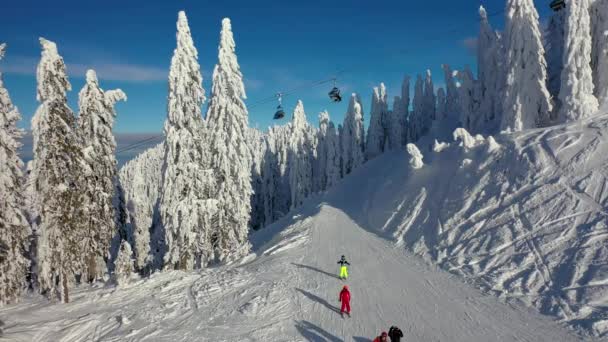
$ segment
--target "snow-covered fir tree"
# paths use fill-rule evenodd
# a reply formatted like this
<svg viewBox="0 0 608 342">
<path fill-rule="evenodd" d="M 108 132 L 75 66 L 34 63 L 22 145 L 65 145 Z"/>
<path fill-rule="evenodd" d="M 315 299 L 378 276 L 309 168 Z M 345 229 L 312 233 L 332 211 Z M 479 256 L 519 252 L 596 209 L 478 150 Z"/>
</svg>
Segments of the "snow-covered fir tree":
<svg viewBox="0 0 608 342">
<path fill-rule="evenodd" d="M 410 135 L 408 140 L 413 142 L 417 141 L 421 137 L 423 133 L 423 129 L 425 109 L 424 86 L 424 82 L 421 76 L 417 75 L 414 91 L 413 106 L 413 110 L 412 114 L 409 119 L 408 126 L 408 130 Z"/>
<path fill-rule="evenodd" d="M 251 248 L 248 239 L 251 206 L 250 199 L 252 192 L 250 171 L 252 162 L 247 139 L 248 121 L 248 113 L 243 99 L 246 97 L 243 83 L 243 79 L 235 52 L 235 46 L 230 19 L 226 18 L 222 20 L 219 50 L 219 62 L 214 68 L 212 93 L 206 118 L 207 124 L 207 145 L 209 146 L 211 166 L 216 185 L 216 189 L 214 197 L 218 202 L 216 211 L 213 218 L 213 228 L 211 234 L 211 242 L 214 249 L 216 258 L 221 262 L 233 260 L 247 254 Z"/>
<path fill-rule="evenodd" d="M 340 141 L 340 137 L 333 122 L 329 120 L 326 138 L 326 154 L 327 158 L 326 167 L 326 189 L 328 189 L 335 185 L 339 180 L 341 176 L 341 160 Z"/>
<path fill-rule="evenodd" d="M 386 126 L 387 130 L 387 148 L 393 150 L 401 148 L 403 145 L 403 122 L 405 119 L 405 111 L 403 107 L 403 102 L 400 96 L 395 96 L 393 102 L 393 109 L 389 113 L 387 122 Z"/>
<path fill-rule="evenodd" d="M 83 277 L 89 281 L 102 278 L 107 270 L 106 265 L 112 237 L 117 233 L 116 211 L 114 206 L 116 194 L 117 171 L 115 154 L 116 144 L 112 131 L 115 115 L 114 104 L 120 100 L 126 100 L 126 95 L 120 89 L 106 92 L 100 88 L 96 74 L 93 70 L 88 70 L 86 74 L 86 82 L 79 94 L 79 104 L 78 133 L 85 160 L 89 165 L 90 173 L 84 175 L 85 186 L 81 208 L 86 219 L 83 223 L 85 234 L 83 241 L 87 268 Z"/>
<path fill-rule="evenodd" d="M 594 92 L 599 101 L 600 105 L 604 104 L 608 98 L 608 10 L 608 0 L 596 0 L 591 3 L 591 8 L 590 12 L 591 16 L 592 52 L 591 63 L 593 74 L 594 88 Z M 556 13 L 565 13 L 563 10 Z"/>
<path fill-rule="evenodd" d="M 248 140 L 251 146 L 250 148 L 252 155 L 252 167 L 251 171 L 253 195 L 251 197 L 251 218 L 250 225 L 254 230 L 258 230 L 264 226 L 264 210 L 263 206 L 264 201 L 262 187 L 263 189 L 263 178 L 262 173 L 263 161 L 267 145 L 263 133 L 259 130 L 255 128 L 249 128 L 248 132 L 249 134 Z"/>
<path fill-rule="evenodd" d="M 29 247 L 28 238 L 31 232 L 27 219 L 25 209 L 25 199 L 23 193 L 24 187 L 23 162 L 18 154 L 21 145 L 20 141 L 24 134 L 23 130 L 17 127 L 17 123 L 21 118 L 19 111 L 12 103 L 8 92 L 3 83 L 2 73 L 0 71 L 0 170 L 3 170 L 0 174 L 0 306 L 18 301 L 20 296 L 27 286 L 26 277 L 29 266 L 29 261 L 26 257 L 26 252 Z M 4 57 L 6 44 L 0 44 L 0 60 Z"/>
<path fill-rule="evenodd" d="M 342 157 L 342 173 L 343 177 L 350 173 L 362 165 L 364 161 L 365 145 L 364 140 L 365 138 L 364 125 L 363 121 L 364 117 L 361 101 L 358 95 L 353 93 L 350 100 L 347 112 L 345 116 L 340 134 Z"/>
<path fill-rule="evenodd" d="M 452 117 L 459 115 L 460 110 L 460 106 L 458 96 L 459 91 L 454 78 L 454 72 L 449 65 L 443 63 L 442 68 L 444 70 L 444 74 L 446 87 L 446 101 L 445 109 L 446 107 L 445 115 Z"/>
<path fill-rule="evenodd" d="M 556 100 L 559 94 L 561 85 L 561 75 L 563 68 L 563 57 L 565 38 L 565 11 L 561 10 L 559 11 L 554 11 L 550 18 L 545 39 L 547 68 L 547 88 L 553 99 Z M 553 115 L 555 109 L 559 109 L 559 101 L 555 101 L 554 111 L 552 113 L 552 119 L 556 120 L 556 115 Z"/>
<path fill-rule="evenodd" d="M 313 142 L 310 127 L 307 121 L 302 101 L 298 101 L 293 113 L 292 121 L 290 124 L 291 132 L 289 156 L 289 186 L 291 195 L 290 202 L 292 209 L 300 206 L 306 198 L 312 194 L 313 186 Z"/>
<path fill-rule="evenodd" d="M 589 0 L 579 0 L 569 2 L 565 9 L 565 40 L 563 58 L 563 68 L 561 76 L 561 85 L 559 95 L 559 110 L 558 121 L 571 121 L 590 116 L 598 110 L 598 101 L 594 94 L 594 86 L 592 78 L 591 59 L 592 42 L 591 35 L 591 27 L 589 9 Z"/>
<path fill-rule="evenodd" d="M 314 167 L 313 168 L 313 192 L 317 192 L 325 190 L 327 186 L 328 146 L 328 132 L 330 119 L 327 110 L 319 113 L 318 120 L 319 118 L 319 128 L 317 132 L 317 150 Z"/>
<path fill-rule="evenodd" d="M 128 237 L 127 241 L 132 240 L 134 252 L 136 269 L 143 273 L 148 273 L 149 269 L 162 267 L 164 251 L 166 247 L 164 242 L 165 236 L 164 229 L 160 229 L 161 225 L 158 209 L 158 204 L 162 186 L 162 180 L 165 151 L 165 144 L 161 143 L 156 146 L 145 151 L 126 163 L 120 170 L 119 175 L 120 183 L 124 193 L 124 202 L 127 215 L 125 232 Z"/>
<path fill-rule="evenodd" d="M 178 13 L 177 30 L 177 46 L 174 51 L 171 63 L 169 78 L 169 91 L 166 122 L 164 126 L 165 140 L 165 162 L 159 211 L 165 232 L 166 253 L 164 257 L 164 268 L 189 270 L 206 264 L 213 254 L 210 231 L 213 229 L 211 219 L 215 209 L 216 201 L 212 199 L 214 178 L 207 168 L 207 148 L 202 140 L 203 128 L 203 120 L 201 114 L 201 106 L 205 99 L 197 51 L 193 43 L 186 15 L 183 11 Z"/>
<path fill-rule="evenodd" d="M 118 254 L 115 262 L 114 277 L 114 281 L 119 285 L 127 283 L 130 278 L 132 273 L 135 271 L 133 259 L 133 253 L 130 245 L 128 241 L 122 239 L 120 246 Z"/>
<path fill-rule="evenodd" d="M 410 109 L 410 76 L 406 75 L 402 83 L 401 92 L 401 103 L 400 107 L 403 113 L 403 116 L 401 116 L 401 125 L 402 143 L 401 141 L 402 146 L 405 146 L 409 140 L 408 124 L 408 120 L 410 112 L 409 107 Z"/>
<path fill-rule="evenodd" d="M 367 160 L 371 160 L 380 154 L 384 152 L 387 136 L 385 127 L 388 121 L 388 106 L 386 90 L 384 83 L 381 83 L 379 87 L 374 87 L 373 89 L 371 109 L 370 118 L 370 122 L 367 133 L 366 147 L 365 151 Z"/>
<path fill-rule="evenodd" d="M 493 129 L 495 118 L 499 115 L 500 101 L 501 98 L 500 91 L 502 79 L 500 76 L 502 68 L 502 64 L 501 60 L 502 52 L 500 40 L 499 36 L 490 25 L 486 10 L 481 5 L 479 10 L 480 18 L 480 27 L 479 36 L 477 42 L 477 58 L 478 70 L 477 74 L 479 82 L 479 113 L 482 117 L 479 118 L 479 124 L 483 124 L 487 129 Z"/>
<path fill-rule="evenodd" d="M 504 43 L 505 49 L 506 86 L 504 91 L 503 112 L 501 130 L 519 131 L 529 128 L 537 127 L 547 124 L 552 107 L 550 96 L 546 84 L 547 77 L 546 64 L 539 25 L 539 17 L 532 0 L 507 0 Z"/>
<path fill-rule="evenodd" d="M 85 253 L 82 242 L 86 233 L 83 228 L 83 224 L 86 220 L 80 207 L 83 202 L 83 175 L 91 171 L 87 169 L 75 132 L 75 116 L 67 104 L 66 92 L 72 89 L 67 78 L 64 62 L 57 50 L 55 43 L 41 38 L 42 57 L 37 69 L 37 98 L 40 104 L 32 120 L 32 126 L 34 141 L 34 156 L 31 180 L 37 201 L 34 206 L 34 216 L 37 238 L 37 277 L 39 289 L 50 297 L 56 296 L 64 302 L 69 302 L 69 290 L 75 280 L 75 274 L 83 274 L 86 268 L 83 257 Z"/>
<path fill-rule="evenodd" d="M 446 96 L 445 91 L 443 87 L 440 87 L 437 91 L 437 114 L 438 119 L 442 119 L 446 118 L 447 113 L 446 102 Z"/>
<path fill-rule="evenodd" d="M 461 125 L 469 131 L 477 131 L 483 123 L 483 119 L 479 110 L 479 104 L 478 84 L 474 79 L 473 75 L 468 65 L 464 70 L 459 72 L 458 76 L 461 85 L 459 89 L 459 100 L 461 108 L 460 111 L 460 119 Z"/>
<path fill-rule="evenodd" d="M 436 120 L 436 99 L 431 70 L 427 70 L 425 79 L 424 84 L 424 105 L 423 128 L 423 132 L 426 133 L 430 129 L 432 125 L 432 121 Z"/>
</svg>

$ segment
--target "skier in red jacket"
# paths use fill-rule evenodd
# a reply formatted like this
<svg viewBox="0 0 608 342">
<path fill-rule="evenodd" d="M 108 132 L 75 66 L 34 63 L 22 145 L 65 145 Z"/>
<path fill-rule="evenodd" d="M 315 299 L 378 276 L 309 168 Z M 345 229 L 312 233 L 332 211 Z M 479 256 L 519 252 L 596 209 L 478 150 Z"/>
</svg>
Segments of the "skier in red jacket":
<svg viewBox="0 0 608 342">
<path fill-rule="evenodd" d="M 388 334 L 386 332 L 382 332 L 382 334 L 374 339 L 373 342 L 388 342 Z"/>
<path fill-rule="evenodd" d="M 341 308 L 341 314 L 343 314 L 346 310 L 346 312 L 350 317 L 350 300 L 351 298 L 349 290 L 347 285 L 345 285 L 341 291 L 339 295 L 339 301 L 342 303 Z"/>
</svg>

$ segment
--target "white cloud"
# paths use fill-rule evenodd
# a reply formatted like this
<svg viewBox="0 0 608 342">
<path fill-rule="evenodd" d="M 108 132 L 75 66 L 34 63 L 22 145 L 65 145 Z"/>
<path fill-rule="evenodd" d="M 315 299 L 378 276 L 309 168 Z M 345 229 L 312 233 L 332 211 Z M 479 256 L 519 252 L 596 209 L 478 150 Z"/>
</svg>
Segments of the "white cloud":
<svg viewBox="0 0 608 342">
<path fill-rule="evenodd" d="M 132 82 L 138 82 L 161 81 L 167 80 L 168 74 L 168 69 L 124 63 L 108 62 L 86 64 L 72 63 L 66 63 L 67 72 L 70 77 L 83 78 L 87 69 L 94 69 L 101 80 L 106 80 Z M 36 67 L 39 60 L 38 58 L 11 56 L 9 55 L 0 70 L 8 74 L 35 75 L 36 71 Z"/>
</svg>

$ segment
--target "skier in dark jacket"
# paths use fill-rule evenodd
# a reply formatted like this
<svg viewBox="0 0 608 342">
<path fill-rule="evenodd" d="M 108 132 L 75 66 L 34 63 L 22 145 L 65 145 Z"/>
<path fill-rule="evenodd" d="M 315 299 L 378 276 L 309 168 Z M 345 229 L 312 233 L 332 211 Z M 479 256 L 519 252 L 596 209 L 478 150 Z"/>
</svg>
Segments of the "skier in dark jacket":
<svg viewBox="0 0 608 342">
<path fill-rule="evenodd" d="M 348 276 L 348 270 L 347 265 L 349 265 L 351 264 L 347 261 L 346 260 L 344 255 L 342 255 L 340 260 L 337 263 L 341 265 L 340 270 L 340 274 L 339 278 L 342 279 L 346 279 Z"/>
<path fill-rule="evenodd" d="M 400 342 L 403 335 L 402 331 L 397 327 L 395 326 L 391 326 L 388 333 L 388 337 L 389 337 L 391 342 Z"/>
</svg>

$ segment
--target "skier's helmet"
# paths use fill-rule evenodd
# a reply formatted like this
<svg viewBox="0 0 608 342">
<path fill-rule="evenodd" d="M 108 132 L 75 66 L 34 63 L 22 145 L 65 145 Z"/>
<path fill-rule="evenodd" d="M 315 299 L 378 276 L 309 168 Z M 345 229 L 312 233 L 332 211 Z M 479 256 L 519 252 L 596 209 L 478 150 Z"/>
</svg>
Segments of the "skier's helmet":
<svg viewBox="0 0 608 342">
<path fill-rule="evenodd" d="M 345 259 L 345 255 L 342 255 L 341 258 L 344 259 Z"/>
<path fill-rule="evenodd" d="M 388 336 L 387 332 L 382 332 L 381 336 L 383 337 L 387 337 Z"/>
</svg>

